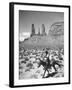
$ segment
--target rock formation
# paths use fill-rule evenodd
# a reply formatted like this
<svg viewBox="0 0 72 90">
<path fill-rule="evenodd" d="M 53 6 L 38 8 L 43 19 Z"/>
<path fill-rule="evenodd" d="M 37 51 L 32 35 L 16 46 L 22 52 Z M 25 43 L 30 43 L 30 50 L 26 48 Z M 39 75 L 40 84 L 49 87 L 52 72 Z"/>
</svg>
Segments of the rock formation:
<svg viewBox="0 0 72 90">
<path fill-rule="evenodd" d="M 35 28 L 33 23 L 32 26 L 31 36 L 35 35 Z"/>
<path fill-rule="evenodd" d="M 45 29 L 45 25 L 43 23 L 42 25 L 42 35 L 46 35 Z"/>
<path fill-rule="evenodd" d="M 64 22 L 57 22 L 53 24 L 52 24 L 49 31 L 48 35 L 46 35 L 45 28 L 44 24 L 42 24 L 42 34 L 40 34 L 40 28 L 37 35 L 36 33 L 35 35 L 35 31 L 34 24 L 32 24 L 32 32 L 31 36 L 33 36 L 27 39 L 29 40 L 26 40 L 22 43 L 20 45 L 26 48 L 35 48 L 33 47 L 40 48 L 63 48 L 64 46 Z M 38 36 L 38 34 L 39 34 L 39 35 Z"/>
<path fill-rule="evenodd" d="M 54 36 L 64 35 L 64 22 L 56 22 L 52 24 L 49 31 L 49 35 Z"/>
</svg>

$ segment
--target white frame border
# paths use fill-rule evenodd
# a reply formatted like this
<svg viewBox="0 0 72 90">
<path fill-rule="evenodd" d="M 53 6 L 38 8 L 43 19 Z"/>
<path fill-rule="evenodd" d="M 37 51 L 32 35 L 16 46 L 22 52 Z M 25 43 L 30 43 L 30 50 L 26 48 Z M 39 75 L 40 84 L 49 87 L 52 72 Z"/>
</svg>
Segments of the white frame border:
<svg viewBox="0 0 72 90">
<path fill-rule="evenodd" d="M 15 55 L 14 60 L 14 85 L 18 86 L 19 85 L 29 85 L 42 84 L 46 84 L 50 83 L 48 84 L 55 83 L 59 83 L 68 82 L 68 76 L 69 78 L 68 74 L 69 76 L 68 72 L 69 68 L 69 64 L 68 59 L 69 59 L 68 52 L 68 48 L 69 50 L 68 46 L 69 48 L 68 43 L 69 38 L 68 33 L 69 26 L 68 22 L 69 24 L 68 19 L 69 19 L 68 16 L 69 18 L 68 14 L 69 12 L 68 8 L 56 7 L 51 7 L 37 6 L 22 5 L 14 5 L 14 39 L 15 37 L 14 42 L 14 57 Z M 19 44 L 19 10 L 29 10 L 38 11 L 42 11 L 57 12 L 64 12 L 64 76 L 65 74 L 64 78 L 54 78 L 46 79 L 48 78 L 44 79 L 33 79 L 25 80 L 21 80 L 17 79 L 19 78 L 18 74 L 19 76 L 18 72 L 19 73 L 18 69 L 19 65 L 18 67 L 19 57 L 17 56 L 19 56 L 18 52 L 19 54 L 19 46 L 18 48 Z"/>
</svg>

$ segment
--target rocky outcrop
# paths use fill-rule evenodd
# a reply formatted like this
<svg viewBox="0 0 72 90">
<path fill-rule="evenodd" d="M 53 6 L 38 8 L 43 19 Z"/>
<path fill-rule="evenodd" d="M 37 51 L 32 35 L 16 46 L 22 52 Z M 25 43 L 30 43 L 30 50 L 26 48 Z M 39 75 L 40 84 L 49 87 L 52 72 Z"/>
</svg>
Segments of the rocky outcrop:
<svg viewBox="0 0 72 90">
<path fill-rule="evenodd" d="M 48 35 L 34 35 L 31 37 L 27 39 L 22 43 L 20 44 L 22 47 L 29 48 L 54 48 L 58 49 L 59 48 L 63 48 L 64 46 L 64 22 L 57 22 L 53 24 L 52 24 Z"/>
</svg>

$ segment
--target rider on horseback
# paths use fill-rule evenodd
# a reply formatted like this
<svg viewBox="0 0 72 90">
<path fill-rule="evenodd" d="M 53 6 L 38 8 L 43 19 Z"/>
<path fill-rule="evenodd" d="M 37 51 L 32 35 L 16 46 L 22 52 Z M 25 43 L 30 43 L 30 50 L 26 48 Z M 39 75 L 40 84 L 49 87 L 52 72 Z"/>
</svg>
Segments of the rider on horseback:
<svg viewBox="0 0 72 90">
<path fill-rule="evenodd" d="M 45 52 L 45 56 L 41 59 L 43 60 L 40 59 L 39 67 L 42 65 L 44 67 L 44 71 L 43 78 L 45 77 L 46 70 L 48 73 L 48 77 L 50 75 L 49 71 L 53 68 L 52 67 L 54 68 L 55 72 L 57 72 L 57 70 L 55 66 L 56 65 L 58 65 L 60 68 L 61 66 L 59 63 L 59 61 L 54 59 L 54 55 L 50 53 L 46 50 Z"/>
<path fill-rule="evenodd" d="M 49 53 L 47 52 L 49 51 L 45 51 L 46 55 L 46 63 L 44 75 L 45 75 L 45 74 L 47 70 L 49 75 L 49 72 L 53 66 L 54 69 L 56 73 L 57 71 L 57 70 L 55 66 L 56 65 L 58 65 L 60 68 L 61 66 L 59 63 L 59 61 L 57 61 L 54 59 L 54 55 Z"/>
</svg>

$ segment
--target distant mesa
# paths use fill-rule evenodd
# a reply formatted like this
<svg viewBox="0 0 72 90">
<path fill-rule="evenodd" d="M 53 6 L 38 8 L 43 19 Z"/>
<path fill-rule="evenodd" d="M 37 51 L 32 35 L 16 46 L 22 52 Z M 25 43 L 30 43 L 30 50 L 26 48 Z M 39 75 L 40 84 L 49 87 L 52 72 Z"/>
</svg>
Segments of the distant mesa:
<svg viewBox="0 0 72 90">
<path fill-rule="evenodd" d="M 64 46 L 64 22 L 56 22 L 52 24 L 49 31 L 48 36 L 47 33 L 45 31 L 45 26 L 46 25 L 42 24 L 41 29 L 42 32 L 40 32 L 40 28 L 38 28 L 38 32 L 36 35 L 35 30 L 34 24 L 32 24 L 31 29 L 31 34 L 30 38 L 27 39 L 23 41 L 20 45 L 21 47 L 30 48 L 63 48 Z"/>
</svg>

